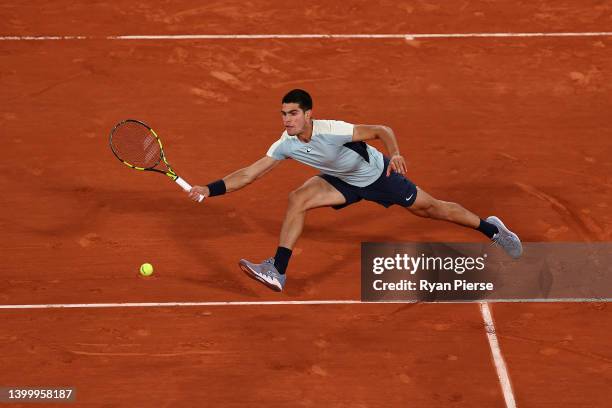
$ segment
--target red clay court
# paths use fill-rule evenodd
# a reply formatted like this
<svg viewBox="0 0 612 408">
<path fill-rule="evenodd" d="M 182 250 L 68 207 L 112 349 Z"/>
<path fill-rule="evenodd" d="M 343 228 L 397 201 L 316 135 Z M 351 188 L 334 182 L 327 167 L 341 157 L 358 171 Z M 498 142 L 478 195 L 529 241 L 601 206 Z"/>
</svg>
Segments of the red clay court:
<svg viewBox="0 0 612 408">
<path fill-rule="evenodd" d="M 288 194 L 316 171 L 288 160 L 247 189 L 197 204 L 163 177 L 128 170 L 113 157 L 108 146 L 108 131 L 118 120 L 134 117 L 150 123 L 163 138 L 169 159 L 179 174 L 193 184 L 206 184 L 262 157 L 281 133 L 280 98 L 289 89 L 301 87 L 313 94 L 315 117 L 385 125 L 394 128 L 412 180 L 436 197 L 460 203 L 481 216 L 498 215 L 527 242 L 609 242 L 612 236 L 612 124 L 612 1 L 472 1 L 344 2 L 318 1 L 296 4 L 278 1 L 4 2 L 0 7 L 0 65 L 2 146 L 0 194 L 3 262 L 0 266 L 0 387 L 75 387 L 77 407 L 609 407 L 612 387 L 611 312 L 608 302 L 563 302 L 360 304 L 360 242 L 481 242 L 481 234 L 449 224 L 417 218 L 396 207 L 387 210 L 367 201 L 338 212 L 327 208 L 311 211 L 289 267 L 287 289 L 279 295 L 245 277 L 236 264 L 240 258 L 266 259 L 276 247 Z M 152 278 L 139 277 L 138 266 L 149 261 L 156 267 Z"/>
</svg>

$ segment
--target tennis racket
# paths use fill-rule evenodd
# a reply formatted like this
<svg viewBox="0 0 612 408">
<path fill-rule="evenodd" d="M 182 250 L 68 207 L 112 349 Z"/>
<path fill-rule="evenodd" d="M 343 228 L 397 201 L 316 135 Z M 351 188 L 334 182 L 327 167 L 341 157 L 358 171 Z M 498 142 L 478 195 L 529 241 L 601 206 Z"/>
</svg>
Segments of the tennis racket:
<svg viewBox="0 0 612 408">
<path fill-rule="evenodd" d="M 110 134 L 110 146 L 113 153 L 122 163 L 133 169 L 143 171 L 152 171 L 164 174 L 174 181 L 185 191 L 190 191 L 192 187 L 189 183 L 177 175 L 168 162 L 164 152 L 161 140 L 152 128 L 140 121 L 131 119 L 127 119 L 122 121 L 115 125 Z M 200 195 L 199 202 L 203 200 L 204 196 Z"/>
</svg>

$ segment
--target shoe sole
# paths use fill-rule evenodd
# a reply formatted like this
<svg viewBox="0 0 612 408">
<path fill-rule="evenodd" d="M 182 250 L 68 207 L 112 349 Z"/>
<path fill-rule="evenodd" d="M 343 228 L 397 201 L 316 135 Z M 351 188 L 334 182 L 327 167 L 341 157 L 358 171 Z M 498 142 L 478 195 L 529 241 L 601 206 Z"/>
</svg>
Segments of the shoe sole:
<svg viewBox="0 0 612 408">
<path fill-rule="evenodd" d="M 255 273 L 250 267 L 241 263 L 238 264 L 240 268 L 247 276 L 256 281 L 263 284 L 269 288 L 277 292 L 281 292 L 283 290 L 282 289 L 274 285 L 267 282 L 267 281 L 263 280 L 258 276 Z"/>
<path fill-rule="evenodd" d="M 520 252 L 517 257 L 510 255 L 513 259 L 517 259 L 521 257 L 523 251 L 522 248 L 522 244 L 518 235 L 514 233 L 506 227 L 504 223 L 499 218 L 495 216 L 490 216 L 489 219 L 493 218 L 499 225 L 504 231 L 506 233 L 513 236 L 520 244 Z"/>
</svg>

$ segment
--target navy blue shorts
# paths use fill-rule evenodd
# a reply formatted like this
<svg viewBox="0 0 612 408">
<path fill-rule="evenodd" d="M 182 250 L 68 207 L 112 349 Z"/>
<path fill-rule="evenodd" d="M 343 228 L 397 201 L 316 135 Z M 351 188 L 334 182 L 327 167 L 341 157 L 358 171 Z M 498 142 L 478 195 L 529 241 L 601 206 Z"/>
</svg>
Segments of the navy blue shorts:
<svg viewBox="0 0 612 408">
<path fill-rule="evenodd" d="M 389 159 L 384 156 L 384 168 L 380 177 L 373 183 L 365 187 L 358 187 L 347 183 L 334 176 L 323 174 L 319 175 L 341 193 L 346 198 L 346 203 L 339 205 L 331 206 L 335 209 L 340 209 L 357 202 L 363 199 L 375 202 L 385 207 L 389 207 L 395 204 L 404 207 L 410 207 L 415 201 L 417 194 L 417 188 L 415 184 L 401 174 L 393 172 L 387 178 L 386 173 L 389 163 Z"/>
</svg>

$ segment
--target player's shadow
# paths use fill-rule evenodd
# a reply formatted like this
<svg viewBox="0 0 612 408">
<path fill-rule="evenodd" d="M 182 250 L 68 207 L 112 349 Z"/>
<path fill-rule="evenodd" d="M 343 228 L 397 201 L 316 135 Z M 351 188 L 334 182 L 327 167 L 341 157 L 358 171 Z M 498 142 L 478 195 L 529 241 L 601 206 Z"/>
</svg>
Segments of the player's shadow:
<svg viewBox="0 0 612 408">
<path fill-rule="evenodd" d="M 239 243 L 241 234 L 251 231 L 237 210 L 232 217 L 228 208 L 209 203 L 204 206 L 191 201 L 183 194 L 173 192 L 153 192 L 148 194 L 121 186 L 114 188 L 99 188 L 82 181 L 67 177 L 57 184 L 43 185 L 41 179 L 30 177 L 34 188 L 40 188 L 48 199 L 47 205 L 50 209 L 64 208 L 63 212 L 55 215 L 49 210 L 41 217 L 44 222 L 26 221 L 16 223 L 20 229 L 32 234 L 70 240 L 76 239 L 86 233 L 103 229 L 105 225 L 121 223 L 118 227 L 106 230 L 104 238 L 119 245 L 129 246 L 133 241 L 153 237 L 160 238 L 160 233 L 177 244 L 191 260 L 195 270 L 202 270 L 201 276 L 181 278 L 187 282 L 201 285 L 204 293 L 207 286 L 243 296 L 258 296 L 248 286 L 237 265 L 227 265 L 221 261 L 218 253 L 206 244 L 217 237 L 234 237 Z M 159 249 L 163 251 L 163 243 Z"/>
<path fill-rule="evenodd" d="M 251 232 L 240 213 L 211 202 L 201 204 L 195 203 L 183 195 L 169 195 L 152 199 L 139 193 L 122 190 L 97 192 L 99 199 L 99 205 L 104 207 L 107 212 L 124 215 L 133 214 L 138 217 L 153 217 L 164 227 L 167 239 L 175 241 L 192 260 L 193 265 L 202 272 L 201 276 L 178 278 L 188 282 L 200 285 L 204 288 L 209 287 L 232 293 L 243 295 L 258 296 L 256 292 L 249 289 L 237 265 L 229 265 L 221 260 L 218 252 L 206 244 L 215 240 L 215 237 L 235 237 L 238 249 L 241 234 Z"/>
<path fill-rule="evenodd" d="M 360 257 L 359 242 L 385 242 L 391 239 L 390 235 L 369 231 L 367 226 L 376 225 L 377 218 L 373 217 L 366 219 L 357 219 L 349 215 L 335 218 L 333 223 L 322 225 L 309 223 L 307 218 L 303 233 L 300 237 L 301 241 L 312 241 L 323 242 L 333 248 L 334 244 L 351 242 L 355 243 L 355 250 L 344 251 L 340 259 L 336 260 L 322 268 L 317 267 L 318 264 L 309 265 L 310 273 L 304 276 L 296 276 L 292 272 L 285 293 L 291 297 L 298 297 L 307 293 L 311 287 L 315 287 L 332 278 L 344 267 L 347 258 Z M 255 232 L 260 232 L 270 236 L 276 242 L 282 223 L 282 217 L 267 217 L 261 212 L 255 212 L 249 218 L 254 227 Z M 359 230 L 348 230 L 347 226 L 355 227 L 355 224 L 363 228 Z M 360 280 L 360 271 L 356 270 L 354 279 Z M 319 209 L 315 211 L 336 211 L 332 209 Z M 398 223 L 398 227 L 402 228 L 402 223 Z M 410 215 L 406 214 L 407 222 Z M 296 268 L 290 264 L 290 269 Z"/>
<path fill-rule="evenodd" d="M 165 219 L 168 224 L 168 232 L 173 238 L 181 243 L 181 247 L 187 251 L 193 259 L 194 263 L 202 266 L 203 274 L 198 277 L 183 278 L 183 280 L 197 284 L 213 287 L 221 290 L 241 295 L 260 297 L 257 293 L 248 287 L 248 282 L 236 263 L 229 264 L 222 261 L 217 250 L 211 249 L 207 242 L 214 241 L 216 237 L 224 237 L 233 236 L 235 244 L 231 248 L 240 249 L 241 240 L 239 235 L 250 232 L 241 215 L 236 212 L 234 216 L 228 216 L 228 209 L 223 206 L 207 203 L 205 208 L 200 207 L 193 211 L 193 203 L 188 203 L 184 210 L 174 212 Z M 190 232 L 186 233 L 184 225 L 189 225 Z"/>
<path fill-rule="evenodd" d="M 290 297 L 297 297 L 306 293 L 310 287 L 317 287 L 318 285 L 331 278 L 341 269 L 346 261 L 342 260 L 336 260 L 323 269 L 316 269 L 311 266 L 308 268 L 314 272 L 302 277 L 296 277 L 293 273 L 289 278 L 287 287 L 284 292 Z M 358 271 L 354 279 L 359 279 L 359 275 Z M 344 253 L 343 259 L 346 259 L 348 253 Z"/>
<path fill-rule="evenodd" d="M 361 219 L 356 220 L 354 217 L 349 216 L 335 219 L 333 223 L 324 225 L 314 225 L 306 220 L 303 232 L 300 239 L 306 238 L 324 242 L 328 242 L 332 243 L 342 241 L 373 242 L 385 242 L 396 239 L 393 235 L 386 233 L 385 234 L 368 230 L 368 226 L 377 224 L 377 218 Z M 276 237 L 280 231 L 282 223 L 282 218 L 276 218 L 266 217 L 258 213 L 249 218 L 261 231 Z M 355 231 L 345 227 L 359 225 L 362 229 Z M 395 224 L 397 228 L 404 228 L 404 219 Z M 409 219 L 410 215 L 406 213 L 405 225 L 406 229 L 410 224 Z"/>
</svg>

